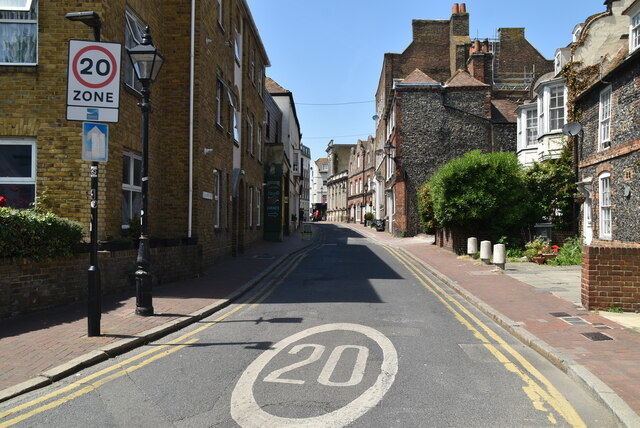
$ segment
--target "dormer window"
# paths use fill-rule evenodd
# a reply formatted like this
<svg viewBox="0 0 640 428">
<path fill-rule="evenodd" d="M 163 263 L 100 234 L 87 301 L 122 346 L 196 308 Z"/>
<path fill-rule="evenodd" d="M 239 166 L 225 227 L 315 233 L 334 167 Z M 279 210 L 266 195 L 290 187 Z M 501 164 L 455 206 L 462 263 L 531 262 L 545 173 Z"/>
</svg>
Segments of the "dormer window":
<svg viewBox="0 0 640 428">
<path fill-rule="evenodd" d="M 584 25 L 582 22 L 574 27 L 572 34 L 572 42 L 574 43 L 578 42 L 579 39 L 582 33 L 582 28 L 583 30 Z"/>
<path fill-rule="evenodd" d="M 556 75 L 561 71 L 562 67 L 562 56 L 560 51 L 558 50 L 556 53 L 554 63 L 554 72 Z"/>
<path fill-rule="evenodd" d="M 629 35 L 630 41 L 630 52 L 634 51 L 640 47 L 640 11 L 638 11 L 633 15 L 631 16 L 630 31 Z"/>
</svg>

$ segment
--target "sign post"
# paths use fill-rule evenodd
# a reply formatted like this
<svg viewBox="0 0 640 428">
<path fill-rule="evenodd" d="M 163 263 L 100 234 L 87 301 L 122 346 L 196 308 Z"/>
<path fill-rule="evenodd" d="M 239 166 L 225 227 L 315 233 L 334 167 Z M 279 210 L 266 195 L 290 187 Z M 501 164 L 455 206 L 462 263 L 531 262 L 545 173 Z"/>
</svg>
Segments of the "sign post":
<svg viewBox="0 0 640 428">
<path fill-rule="evenodd" d="M 89 193 L 91 210 L 90 231 L 91 248 L 90 255 L 90 265 L 88 271 L 88 336 L 100 336 L 101 302 L 101 285 L 97 254 L 98 224 L 98 188 L 99 162 L 108 162 L 108 125 L 96 122 L 118 122 L 121 45 L 116 43 L 100 43 L 100 21 L 98 16 L 94 29 L 95 41 L 69 40 L 68 78 L 67 85 L 67 120 L 85 121 L 90 120 L 95 121 L 83 123 L 82 142 L 82 159 L 91 162 L 90 170 L 91 188 Z"/>
</svg>

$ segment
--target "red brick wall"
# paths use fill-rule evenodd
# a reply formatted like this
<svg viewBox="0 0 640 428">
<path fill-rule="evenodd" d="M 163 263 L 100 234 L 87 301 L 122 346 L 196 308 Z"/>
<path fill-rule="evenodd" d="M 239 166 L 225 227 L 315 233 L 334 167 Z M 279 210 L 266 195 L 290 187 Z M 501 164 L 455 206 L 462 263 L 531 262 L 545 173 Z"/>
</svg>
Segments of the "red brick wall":
<svg viewBox="0 0 640 428">
<path fill-rule="evenodd" d="M 640 309 L 640 244 L 616 244 L 605 246 L 585 246 L 583 250 L 582 263 L 582 284 L 581 293 L 583 306 L 589 310 L 605 309 L 613 306 L 626 311 L 636 311 Z"/>
<path fill-rule="evenodd" d="M 480 248 L 480 242 L 484 240 L 490 240 L 489 234 L 486 232 L 476 232 L 472 233 L 459 231 L 451 229 L 438 229 L 435 235 L 435 244 L 442 248 L 452 251 L 458 254 L 466 254 L 467 248 L 467 239 L 470 237 L 476 237 L 478 241 L 478 251 Z"/>
<path fill-rule="evenodd" d="M 27 259 L 0 259 L 0 277 L 2 281 L 0 288 L 0 319 L 5 317 L 63 305 L 86 298 L 87 290 L 87 270 L 89 266 L 89 254 L 83 254 L 71 259 L 60 259 L 37 262 Z M 184 246 L 151 248 L 151 270 L 154 285 L 195 277 L 200 271 L 201 249 L 199 245 L 188 245 Z M 137 249 L 121 251 L 100 251 L 98 255 L 103 295 L 130 290 L 134 294 Z"/>
</svg>

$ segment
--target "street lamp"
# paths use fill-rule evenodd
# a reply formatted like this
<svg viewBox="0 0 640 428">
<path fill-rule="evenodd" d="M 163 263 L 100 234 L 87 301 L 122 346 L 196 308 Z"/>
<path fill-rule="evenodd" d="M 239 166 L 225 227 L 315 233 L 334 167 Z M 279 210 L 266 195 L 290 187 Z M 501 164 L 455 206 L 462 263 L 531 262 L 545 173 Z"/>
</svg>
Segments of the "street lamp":
<svg viewBox="0 0 640 428">
<path fill-rule="evenodd" d="M 393 149 L 395 149 L 395 148 L 391 142 L 392 141 L 388 141 L 383 148 L 386 155 L 390 158 L 394 160 L 395 160 L 395 156 L 392 157 L 391 154 Z"/>
<path fill-rule="evenodd" d="M 137 269 L 135 273 L 136 281 L 136 314 L 146 316 L 153 315 L 152 296 L 152 281 L 150 269 L 150 255 L 148 231 L 148 142 L 150 103 L 150 86 L 156 78 L 164 62 L 164 58 L 153 44 L 149 26 L 147 26 L 141 44 L 131 48 L 127 48 L 127 52 L 132 64 L 137 78 L 142 84 L 141 94 L 142 102 L 138 104 L 142 112 L 142 132 L 141 136 L 142 150 L 141 180 L 142 200 L 142 208 L 140 213 L 141 225 L 141 232 L 137 260 Z"/>
<path fill-rule="evenodd" d="M 90 172 L 91 181 L 90 202 L 90 265 L 88 269 L 88 292 L 87 296 L 88 306 L 87 310 L 88 332 L 89 337 L 100 336 L 101 306 L 101 286 L 100 271 L 98 263 L 97 251 L 98 229 L 98 183 L 99 163 L 95 161 L 91 163 Z M 77 21 L 82 23 L 93 29 L 94 37 L 94 41 L 100 42 L 102 22 L 98 13 L 93 11 L 66 13 L 65 18 L 71 21 Z"/>
</svg>

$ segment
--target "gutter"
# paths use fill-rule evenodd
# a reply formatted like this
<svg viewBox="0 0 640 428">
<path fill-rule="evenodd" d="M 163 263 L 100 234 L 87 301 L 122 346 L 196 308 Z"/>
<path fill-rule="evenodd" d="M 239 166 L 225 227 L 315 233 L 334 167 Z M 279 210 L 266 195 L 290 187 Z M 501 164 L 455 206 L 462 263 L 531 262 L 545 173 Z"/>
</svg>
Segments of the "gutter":
<svg viewBox="0 0 640 428">
<path fill-rule="evenodd" d="M 191 238 L 192 236 L 193 199 L 193 171 L 194 121 L 194 89 L 195 59 L 195 4 L 196 0 L 191 0 L 191 20 L 190 55 L 190 77 L 189 100 L 189 151 L 188 184 L 188 226 L 187 237 Z"/>
</svg>

